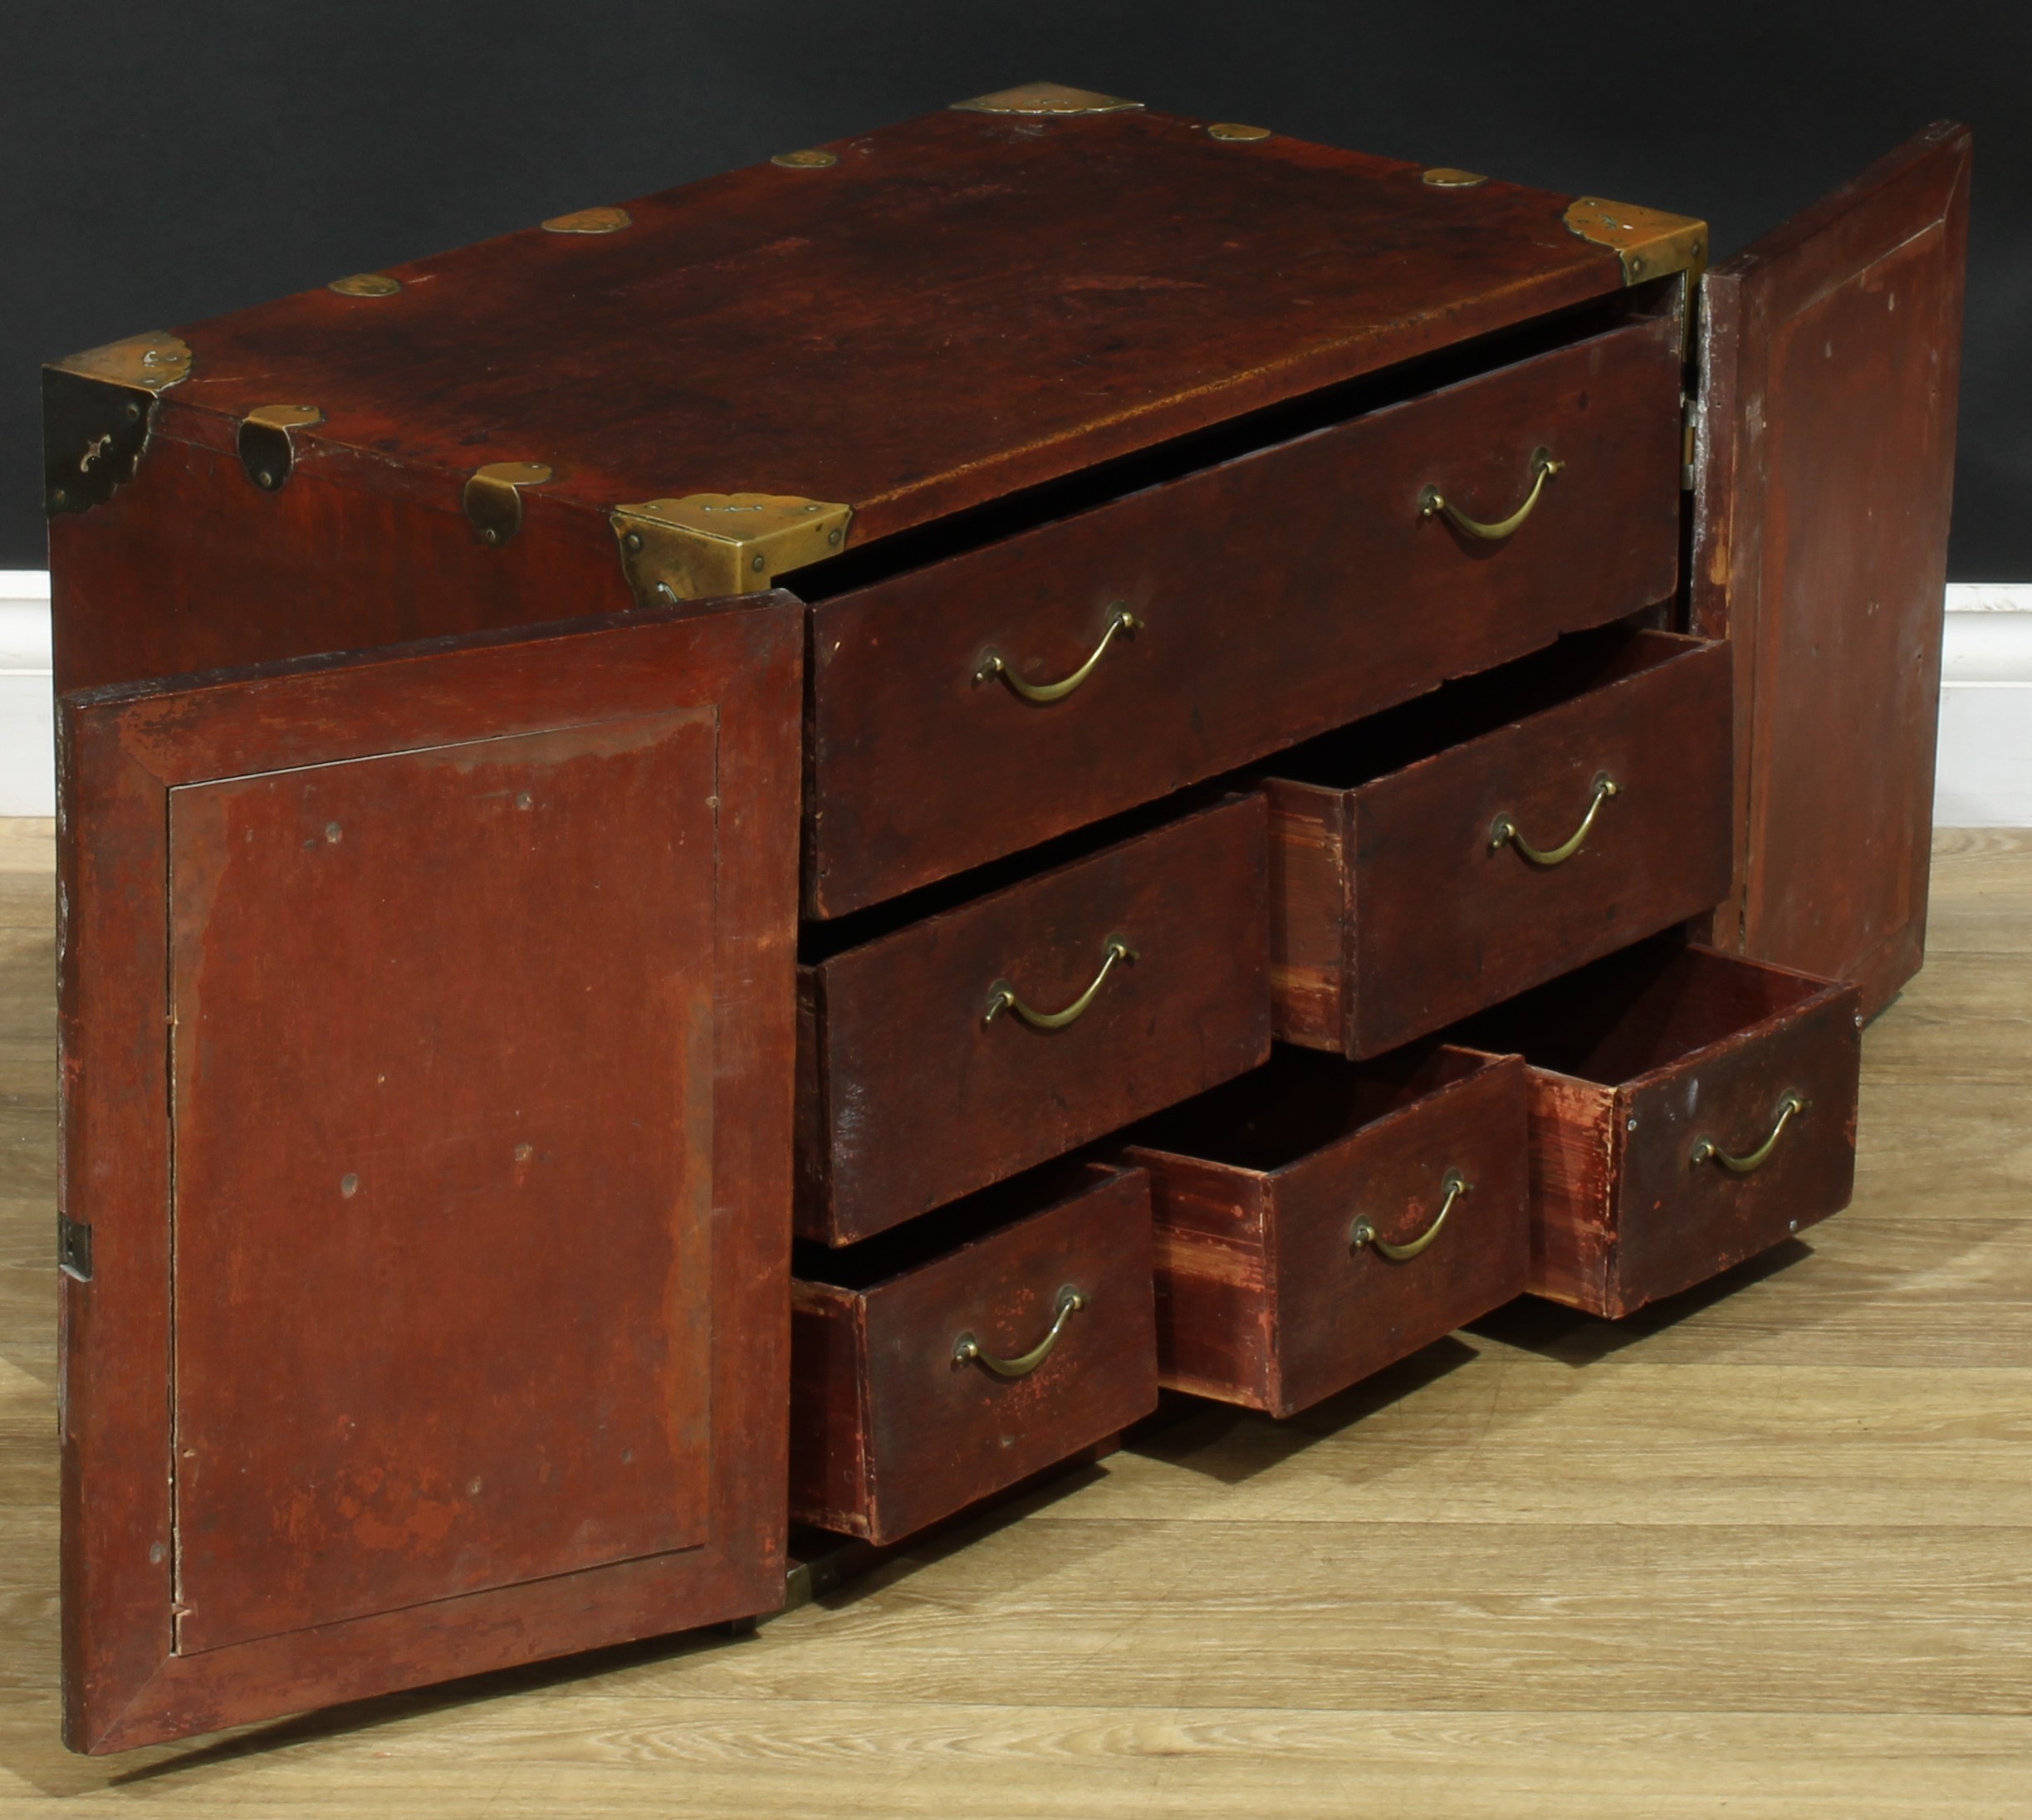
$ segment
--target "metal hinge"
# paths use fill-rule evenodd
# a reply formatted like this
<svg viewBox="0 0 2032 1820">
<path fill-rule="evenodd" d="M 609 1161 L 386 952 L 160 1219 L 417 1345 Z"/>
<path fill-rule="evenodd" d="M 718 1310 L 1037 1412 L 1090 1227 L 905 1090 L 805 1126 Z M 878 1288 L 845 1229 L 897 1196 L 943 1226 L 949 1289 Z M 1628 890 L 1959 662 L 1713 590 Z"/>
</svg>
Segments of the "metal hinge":
<svg viewBox="0 0 2032 1820">
<path fill-rule="evenodd" d="M 93 1274 L 92 1227 L 88 1224 L 76 1221 L 58 1211 L 57 1258 L 59 1270 L 81 1282 L 90 1281 Z"/>
<path fill-rule="evenodd" d="M 1696 484 L 1696 472 L 1701 413 L 1701 400 L 1695 394 L 1682 396 L 1682 460 L 1681 483 L 1683 491 L 1692 491 Z"/>
</svg>

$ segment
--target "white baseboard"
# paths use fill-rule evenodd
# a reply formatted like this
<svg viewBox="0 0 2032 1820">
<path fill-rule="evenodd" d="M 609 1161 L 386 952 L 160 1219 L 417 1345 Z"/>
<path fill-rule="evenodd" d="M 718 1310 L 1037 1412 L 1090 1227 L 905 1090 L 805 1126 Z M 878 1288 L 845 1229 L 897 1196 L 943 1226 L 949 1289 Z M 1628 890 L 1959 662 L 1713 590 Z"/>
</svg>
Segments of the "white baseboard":
<svg viewBox="0 0 2032 1820">
<path fill-rule="evenodd" d="M 1937 826 L 2032 826 L 2032 585 L 1949 585 L 1934 808 Z"/>
<path fill-rule="evenodd" d="M 49 817 L 55 814 L 49 580 L 47 571 L 0 571 L 0 817 Z"/>
<path fill-rule="evenodd" d="M 2032 826 L 2032 584 L 1948 585 L 1935 819 L 1942 826 Z M 44 571 L 0 571 L 0 816 L 48 816 L 55 814 L 48 575 Z"/>
</svg>

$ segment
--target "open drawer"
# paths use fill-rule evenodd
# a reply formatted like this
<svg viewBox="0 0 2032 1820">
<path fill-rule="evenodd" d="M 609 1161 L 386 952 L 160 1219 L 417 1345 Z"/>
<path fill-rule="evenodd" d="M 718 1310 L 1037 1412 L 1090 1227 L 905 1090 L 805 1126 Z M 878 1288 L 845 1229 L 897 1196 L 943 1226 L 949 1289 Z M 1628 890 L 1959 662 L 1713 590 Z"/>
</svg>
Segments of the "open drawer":
<svg viewBox="0 0 2032 1820">
<path fill-rule="evenodd" d="M 1858 989 L 1666 938 L 1625 951 L 1503 1005 L 1469 1025 L 1463 1037 L 1529 1059 L 1533 1292 L 1613 1319 L 1700 1282 L 1841 1210 L 1853 1193 L 1860 1045 Z"/>
<path fill-rule="evenodd" d="M 908 1534 L 1108 1438 L 1151 1411 L 1157 1402 L 1149 1186 L 1142 1172 L 1066 1162 L 1047 1167 L 850 1248 L 799 1247 L 791 1290 L 791 1514 L 793 1520 L 884 1544 Z"/>
<path fill-rule="evenodd" d="M 1271 1049 L 1265 804 L 1255 795 L 1231 797 L 929 915 L 916 916 L 801 968 L 797 1093 L 798 1235 L 848 1245 L 1045 1162 L 1259 1064 Z"/>
<path fill-rule="evenodd" d="M 1269 1064 L 1140 1127 L 1124 1157 L 1150 1173 L 1157 1237 L 1158 1328 L 1161 1382 L 1172 1387 L 1285 1416 L 1330 1395 L 1522 1293 L 1527 1275 L 1526 1093 L 1523 1062 L 1443 1047 L 1362 1065 L 1299 1050 L 1280 1049 Z"/>
<path fill-rule="evenodd" d="M 1378 1054 L 1706 909 L 1726 893 L 1730 874 L 1731 677 L 1726 648 L 1669 633 L 1618 627 L 1567 638 L 1524 661 L 1476 677 L 1327 736 L 1272 761 L 1271 777 L 1274 1030 L 1280 1040 L 1359 1057 Z"/>
</svg>

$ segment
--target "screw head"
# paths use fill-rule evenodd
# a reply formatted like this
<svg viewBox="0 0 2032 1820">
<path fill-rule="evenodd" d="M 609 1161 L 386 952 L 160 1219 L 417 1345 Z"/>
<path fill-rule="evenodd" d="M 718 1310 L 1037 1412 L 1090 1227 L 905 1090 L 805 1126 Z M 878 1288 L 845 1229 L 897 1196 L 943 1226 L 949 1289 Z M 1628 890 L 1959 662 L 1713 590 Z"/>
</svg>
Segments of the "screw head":
<svg viewBox="0 0 2032 1820">
<path fill-rule="evenodd" d="M 829 532 L 829 544 L 836 547 L 842 542 L 844 534 L 841 530 L 836 528 Z"/>
<path fill-rule="evenodd" d="M 1632 1116 L 1628 1118 L 1626 1123 L 1626 1129 L 1633 1132 L 1638 1128 L 1638 1122 L 1637 1117 Z"/>
<path fill-rule="evenodd" d="M 639 533 L 630 532 L 625 536 L 624 542 L 626 549 L 632 554 L 639 554 L 644 549 L 644 540 Z"/>
<path fill-rule="evenodd" d="M 761 572 L 766 565 L 766 559 L 763 555 L 758 554 L 752 559 L 751 570 L 756 572 Z"/>
</svg>

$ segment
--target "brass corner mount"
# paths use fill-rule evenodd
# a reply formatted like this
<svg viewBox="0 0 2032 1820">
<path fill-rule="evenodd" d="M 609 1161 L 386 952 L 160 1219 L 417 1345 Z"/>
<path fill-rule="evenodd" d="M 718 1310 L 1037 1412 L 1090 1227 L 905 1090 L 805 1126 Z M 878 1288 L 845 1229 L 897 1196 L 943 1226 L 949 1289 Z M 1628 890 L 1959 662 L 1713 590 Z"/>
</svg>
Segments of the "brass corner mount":
<svg viewBox="0 0 2032 1820">
<path fill-rule="evenodd" d="M 850 506 L 791 496 L 738 492 L 695 494 L 616 506 L 610 515 L 627 578 L 639 603 L 644 606 L 766 590 L 777 575 L 835 553 L 843 547 L 854 511 Z"/>
<path fill-rule="evenodd" d="M 1104 114 L 1142 110 L 1143 103 L 1046 81 L 1030 83 L 952 104 L 955 110 L 1001 115 L 1054 116 Z"/>
<path fill-rule="evenodd" d="M 193 369 L 193 352 L 183 340 L 164 331 L 129 338 L 53 362 L 44 372 L 46 508 L 52 515 L 83 512 L 105 501 L 117 487 L 133 477 L 149 440 L 160 394 L 189 378 Z"/>
<path fill-rule="evenodd" d="M 1687 272 L 1690 285 L 1697 281 L 1706 264 L 1708 242 L 1707 223 L 1697 219 L 1592 196 L 1577 198 L 1564 213 L 1566 228 L 1580 238 L 1615 250 L 1621 261 L 1626 286 L 1678 272 Z"/>
</svg>

